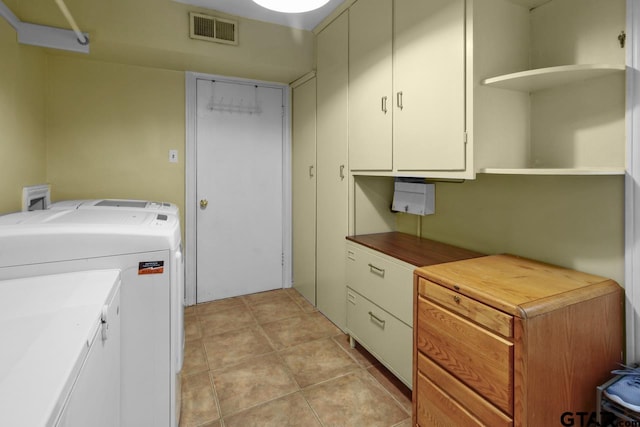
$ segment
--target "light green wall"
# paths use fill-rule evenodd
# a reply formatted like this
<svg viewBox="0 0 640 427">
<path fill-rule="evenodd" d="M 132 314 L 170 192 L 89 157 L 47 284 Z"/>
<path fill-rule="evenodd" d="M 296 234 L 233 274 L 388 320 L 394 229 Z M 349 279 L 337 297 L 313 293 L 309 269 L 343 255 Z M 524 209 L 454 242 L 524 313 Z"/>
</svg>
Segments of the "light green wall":
<svg viewBox="0 0 640 427">
<path fill-rule="evenodd" d="M 184 145 L 185 129 L 184 76 L 181 72 L 55 56 L 50 56 L 48 63 L 47 117 L 47 177 L 52 186 L 52 200 L 82 198 L 130 198 L 168 201 L 178 204 L 184 212 Z M 177 149 L 179 163 L 169 163 L 168 157 L 169 149 Z"/>
<path fill-rule="evenodd" d="M 486 253 L 510 253 L 611 278 L 623 285 L 624 275 L 624 178 L 620 176 L 532 176 L 479 174 L 476 180 L 463 183 L 436 183 L 436 214 L 423 217 L 397 213 L 397 230 L 417 234 L 421 226 L 422 236 Z"/>
<path fill-rule="evenodd" d="M 41 49 L 18 45 L 16 41 L 16 32 L 4 19 L 0 18 L 0 213 L 17 211 L 21 209 L 21 196 L 22 186 L 40 184 L 45 183 L 45 56 Z"/>
</svg>

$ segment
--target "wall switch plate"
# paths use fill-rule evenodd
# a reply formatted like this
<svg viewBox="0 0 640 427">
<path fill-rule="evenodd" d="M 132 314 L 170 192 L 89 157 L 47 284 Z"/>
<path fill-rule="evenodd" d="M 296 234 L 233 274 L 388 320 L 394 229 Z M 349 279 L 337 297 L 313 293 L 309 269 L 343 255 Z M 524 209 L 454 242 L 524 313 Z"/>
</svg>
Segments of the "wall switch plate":
<svg viewBox="0 0 640 427">
<path fill-rule="evenodd" d="M 177 163 L 178 161 L 178 150 L 172 149 L 173 150 L 169 150 L 169 162 L 172 163 Z"/>
</svg>

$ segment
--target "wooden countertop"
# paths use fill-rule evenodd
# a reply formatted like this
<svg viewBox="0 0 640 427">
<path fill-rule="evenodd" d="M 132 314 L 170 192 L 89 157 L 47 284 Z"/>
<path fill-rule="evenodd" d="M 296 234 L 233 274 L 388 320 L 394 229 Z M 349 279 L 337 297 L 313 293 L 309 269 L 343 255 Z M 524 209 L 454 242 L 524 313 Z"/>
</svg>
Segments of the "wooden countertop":
<svg viewBox="0 0 640 427">
<path fill-rule="evenodd" d="M 428 280 L 457 291 L 476 300 L 513 315 L 523 318 L 531 318 L 554 310 L 561 306 L 568 306 L 579 300 L 585 300 L 613 292 L 618 292 L 620 287 L 616 282 L 610 279 L 508 254 L 500 254 L 442 265 L 425 266 L 416 270 L 416 274 Z"/>
<path fill-rule="evenodd" d="M 483 254 L 443 243 L 400 232 L 387 232 L 383 233 L 349 236 L 346 237 L 347 240 L 357 243 L 413 265 L 419 267 L 485 256 Z"/>
</svg>

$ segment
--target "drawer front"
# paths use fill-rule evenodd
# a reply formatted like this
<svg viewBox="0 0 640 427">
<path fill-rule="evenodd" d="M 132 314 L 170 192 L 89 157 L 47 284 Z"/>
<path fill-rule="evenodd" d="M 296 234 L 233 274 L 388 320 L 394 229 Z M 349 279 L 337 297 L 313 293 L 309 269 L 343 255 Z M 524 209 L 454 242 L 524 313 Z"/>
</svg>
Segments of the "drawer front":
<svg viewBox="0 0 640 427">
<path fill-rule="evenodd" d="M 476 418 L 457 402 L 451 398 L 436 385 L 419 372 L 417 378 L 417 405 L 416 412 L 417 424 L 421 427 L 444 426 L 485 427 L 485 425 Z"/>
<path fill-rule="evenodd" d="M 346 252 L 347 260 L 347 285 L 354 290 L 394 315 L 411 327 L 413 323 L 413 268 L 397 260 L 382 254 L 377 254 L 370 250 L 353 244 L 347 244 Z"/>
<path fill-rule="evenodd" d="M 503 336 L 509 338 L 513 338 L 513 317 L 510 315 L 478 302 L 455 291 L 444 287 L 423 278 L 419 278 L 419 294 L 466 318 L 470 319 Z"/>
<path fill-rule="evenodd" d="M 416 347 L 435 362 L 508 415 L 513 416 L 513 343 L 508 341 L 465 319 L 419 296 L 417 305 L 418 315 Z"/>
<path fill-rule="evenodd" d="M 503 413 L 471 389 L 451 375 L 432 361 L 422 354 L 418 352 L 417 356 L 418 372 L 429 380 L 441 390 L 455 401 L 460 403 L 468 412 L 481 421 L 483 425 L 494 427 L 512 427 L 513 423 L 512 419 Z M 417 386 L 419 395 L 422 394 L 420 388 L 420 381 Z"/>
<path fill-rule="evenodd" d="M 347 329 L 352 336 L 386 366 L 408 386 L 411 387 L 412 379 L 412 360 L 413 330 L 402 322 L 352 289 L 347 288 Z"/>
</svg>

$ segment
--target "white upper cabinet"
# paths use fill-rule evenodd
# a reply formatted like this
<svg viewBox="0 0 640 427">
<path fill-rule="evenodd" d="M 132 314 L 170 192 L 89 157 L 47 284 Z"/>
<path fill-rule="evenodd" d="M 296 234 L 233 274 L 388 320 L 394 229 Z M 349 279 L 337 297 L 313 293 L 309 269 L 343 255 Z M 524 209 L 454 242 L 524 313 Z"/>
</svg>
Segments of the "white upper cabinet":
<svg viewBox="0 0 640 427">
<path fill-rule="evenodd" d="M 394 84 L 395 98 L 394 121 L 394 166 L 397 172 L 412 171 L 465 171 L 465 0 L 394 0 Z"/>
<path fill-rule="evenodd" d="M 349 10 L 349 162 L 351 170 L 367 170 L 392 171 L 392 123 L 393 111 L 392 62 L 392 24 L 393 2 L 388 0 L 363 0 L 354 4 Z"/>
<path fill-rule="evenodd" d="M 465 0 L 360 0 L 350 8 L 349 61 L 349 168 L 356 173 L 411 175 L 422 174 L 426 171 L 465 172 Z"/>
<path fill-rule="evenodd" d="M 476 173 L 541 174 L 624 174 L 625 157 L 625 52 L 618 39 L 625 26 L 625 0 L 359 0 L 351 7 L 349 45 L 349 144 L 350 168 L 355 174 L 474 179 Z"/>
</svg>

